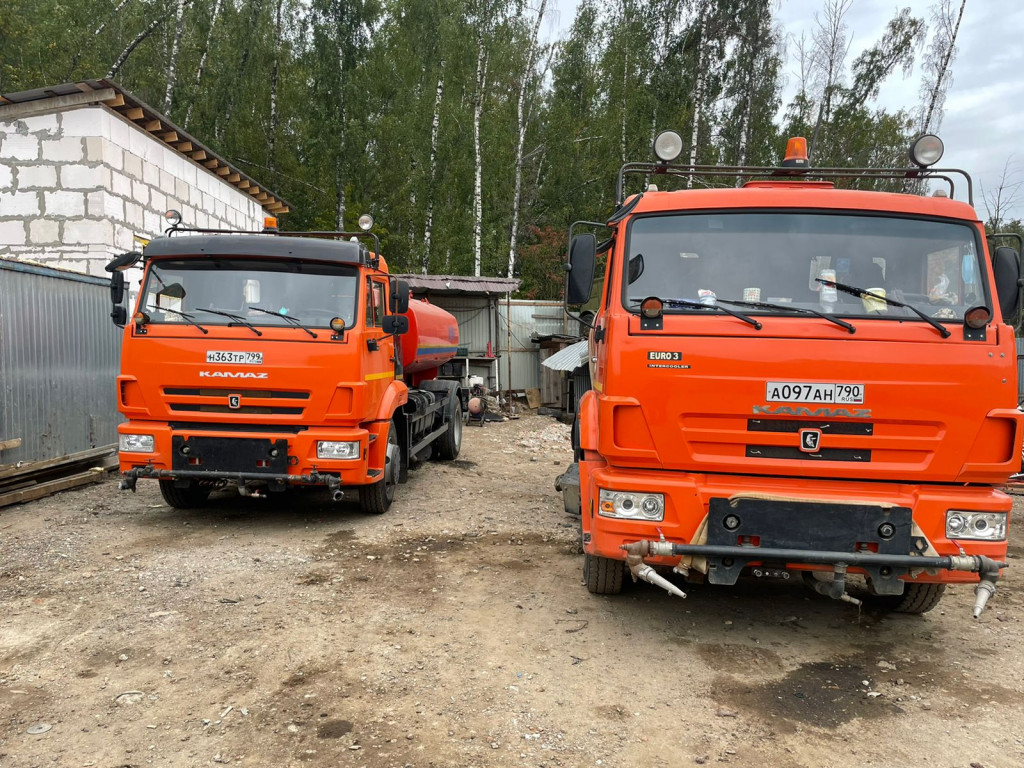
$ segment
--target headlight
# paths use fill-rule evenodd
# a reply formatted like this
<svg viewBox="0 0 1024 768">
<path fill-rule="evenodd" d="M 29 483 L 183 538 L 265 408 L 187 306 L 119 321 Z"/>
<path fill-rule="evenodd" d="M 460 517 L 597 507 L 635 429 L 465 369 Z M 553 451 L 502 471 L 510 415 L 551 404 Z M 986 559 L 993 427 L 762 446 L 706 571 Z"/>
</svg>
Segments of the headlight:
<svg viewBox="0 0 1024 768">
<path fill-rule="evenodd" d="M 657 521 L 664 520 L 664 495 L 656 493 L 614 491 L 601 489 L 599 495 L 599 511 L 602 516 L 618 518 Z"/>
<path fill-rule="evenodd" d="M 155 451 L 155 440 L 153 435 L 131 434 L 121 434 L 119 437 L 119 451 L 124 452 L 149 453 Z"/>
<path fill-rule="evenodd" d="M 1008 513 L 998 512 L 986 512 L 959 510 L 948 510 L 946 514 L 946 537 L 950 539 L 957 539 L 999 541 L 1006 539 Z"/>
<path fill-rule="evenodd" d="M 348 441 L 344 442 L 332 441 L 317 441 L 317 457 L 320 459 L 330 459 L 343 460 L 358 459 L 360 456 L 360 445 L 359 441 Z"/>
</svg>

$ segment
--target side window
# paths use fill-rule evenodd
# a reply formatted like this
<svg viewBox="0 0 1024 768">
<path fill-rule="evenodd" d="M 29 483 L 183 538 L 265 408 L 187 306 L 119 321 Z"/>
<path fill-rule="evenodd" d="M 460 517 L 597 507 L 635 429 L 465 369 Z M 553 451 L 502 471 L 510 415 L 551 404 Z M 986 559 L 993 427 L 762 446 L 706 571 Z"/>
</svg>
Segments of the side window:
<svg viewBox="0 0 1024 768">
<path fill-rule="evenodd" d="M 386 297 L 385 282 L 374 280 L 372 284 L 372 288 L 374 311 L 374 325 L 378 326 L 382 325 L 385 311 L 385 295 Z"/>
<path fill-rule="evenodd" d="M 367 327 L 372 327 L 376 324 L 376 317 L 374 303 L 374 295 L 375 293 L 373 281 L 367 277 L 366 303 L 365 321 Z"/>
</svg>

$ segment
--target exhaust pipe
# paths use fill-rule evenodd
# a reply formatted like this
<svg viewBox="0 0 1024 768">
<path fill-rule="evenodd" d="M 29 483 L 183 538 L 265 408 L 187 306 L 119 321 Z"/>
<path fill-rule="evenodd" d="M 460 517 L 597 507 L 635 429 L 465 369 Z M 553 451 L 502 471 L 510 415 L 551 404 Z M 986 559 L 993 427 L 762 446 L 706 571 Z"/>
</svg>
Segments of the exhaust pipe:
<svg viewBox="0 0 1024 768">
<path fill-rule="evenodd" d="M 335 490 L 332 494 L 332 502 L 341 502 L 344 497 L 344 492 L 340 490 Z"/>
</svg>

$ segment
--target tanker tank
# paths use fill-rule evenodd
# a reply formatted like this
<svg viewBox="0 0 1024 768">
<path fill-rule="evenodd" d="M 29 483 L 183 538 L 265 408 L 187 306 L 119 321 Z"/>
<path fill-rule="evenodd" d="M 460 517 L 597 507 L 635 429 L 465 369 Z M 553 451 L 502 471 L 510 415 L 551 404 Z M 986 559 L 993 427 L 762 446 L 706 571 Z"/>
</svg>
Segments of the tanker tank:
<svg viewBox="0 0 1024 768">
<path fill-rule="evenodd" d="M 401 337 L 403 371 L 407 375 L 412 374 L 413 386 L 424 380 L 435 378 L 437 368 L 455 357 L 459 339 L 459 330 L 456 318 L 448 312 L 424 300 L 410 301 L 408 310 L 405 314 L 409 321 L 409 331 Z"/>
</svg>

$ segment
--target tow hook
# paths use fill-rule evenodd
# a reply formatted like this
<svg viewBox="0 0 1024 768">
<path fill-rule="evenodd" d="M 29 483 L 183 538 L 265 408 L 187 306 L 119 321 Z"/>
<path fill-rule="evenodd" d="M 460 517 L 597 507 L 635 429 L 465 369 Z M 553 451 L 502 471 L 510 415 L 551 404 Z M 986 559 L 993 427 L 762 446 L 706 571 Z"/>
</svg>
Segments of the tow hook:
<svg viewBox="0 0 1024 768">
<path fill-rule="evenodd" d="M 623 545 L 620 548 L 627 552 L 626 561 L 634 582 L 639 579 L 664 589 L 671 594 L 685 599 L 688 595 L 662 576 L 651 566 L 644 563 L 643 558 L 649 551 L 648 541 L 641 541 Z"/>
</svg>

